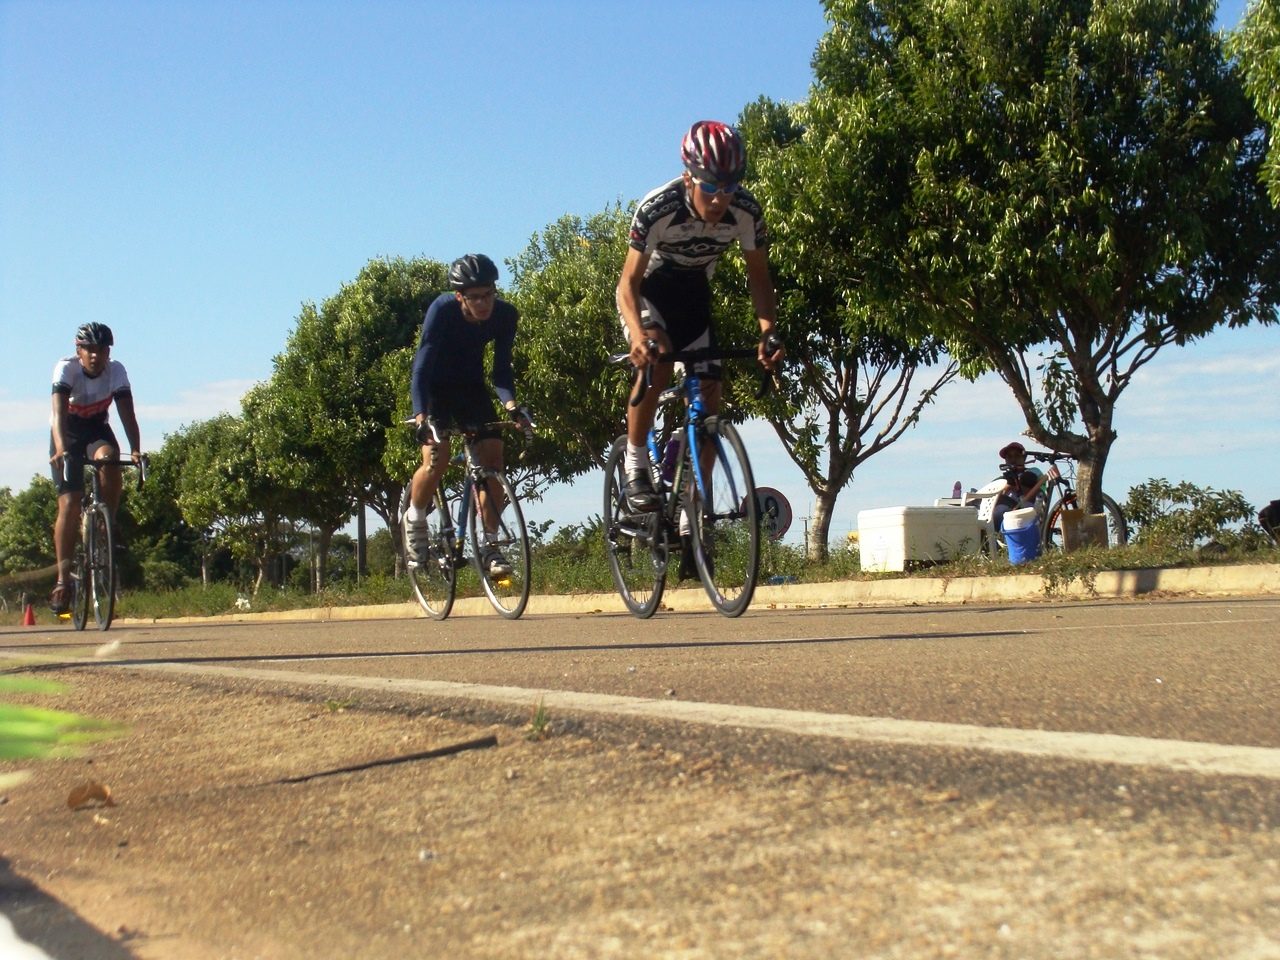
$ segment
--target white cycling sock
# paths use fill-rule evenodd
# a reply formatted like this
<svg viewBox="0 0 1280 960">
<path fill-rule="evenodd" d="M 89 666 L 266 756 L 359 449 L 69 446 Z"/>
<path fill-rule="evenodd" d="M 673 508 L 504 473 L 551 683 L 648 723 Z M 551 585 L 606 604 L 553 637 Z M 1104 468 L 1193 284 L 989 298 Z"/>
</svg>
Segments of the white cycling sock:
<svg viewBox="0 0 1280 960">
<path fill-rule="evenodd" d="M 647 448 L 643 445 L 634 445 L 628 440 L 625 458 L 625 468 L 627 475 L 631 476 L 647 468 Z"/>
</svg>

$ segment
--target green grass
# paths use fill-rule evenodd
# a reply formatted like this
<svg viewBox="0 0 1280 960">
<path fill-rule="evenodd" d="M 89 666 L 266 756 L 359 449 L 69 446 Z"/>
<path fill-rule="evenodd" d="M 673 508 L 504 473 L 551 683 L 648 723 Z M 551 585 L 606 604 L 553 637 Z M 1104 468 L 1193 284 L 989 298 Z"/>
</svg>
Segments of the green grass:
<svg viewBox="0 0 1280 960">
<path fill-rule="evenodd" d="M 1243 539 L 1210 551 L 1148 545 L 1109 549 L 1092 548 L 1069 554 L 1054 553 L 1014 568 L 1002 557 L 965 556 L 945 564 L 919 565 L 906 572 L 870 573 L 861 571 L 856 551 L 834 550 L 824 564 L 809 562 L 798 548 L 764 542 L 759 583 L 780 582 L 811 583 L 915 577 L 982 577 L 1016 573 L 1042 576 L 1048 594 L 1077 581 L 1088 583 L 1101 571 L 1280 562 L 1280 550 L 1264 541 Z M 574 545 L 551 544 L 538 547 L 533 559 L 534 595 L 613 593 L 614 587 L 597 533 Z M 123 591 L 116 611 L 119 618 L 160 619 L 237 613 L 237 599 L 247 596 L 229 583 L 215 583 L 206 588 L 196 582 L 172 591 Z M 380 575 L 365 576 L 358 585 L 350 582 L 336 584 L 318 594 L 267 586 L 250 600 L 250 612 L 411 602 L 408 581 Z M 480 596 L 478 580 L 470 569 L 459 572 L 459 597 Z M 36 610 L 38 626 L 46 628 L 54 621 L 42 596 Z M 0 624 L 20 625 L 22 612 L 12 604 L 8 613 L 0 614 Z"/>
</svg>

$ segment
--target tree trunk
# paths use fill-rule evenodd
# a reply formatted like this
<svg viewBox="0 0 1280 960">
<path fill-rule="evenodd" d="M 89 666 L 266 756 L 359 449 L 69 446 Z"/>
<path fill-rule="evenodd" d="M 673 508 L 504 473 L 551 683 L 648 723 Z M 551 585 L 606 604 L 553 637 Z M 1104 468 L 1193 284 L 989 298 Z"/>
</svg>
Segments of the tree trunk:
<svg viewBox="0 0 1280 960">
<path fill-rule="evenodd" d="M 313 567 L 313 592 L 318 593 L 322 590 L 327 582 L 327 573 L 331 544 L 335 530 L 330 528 L 319 528 L 317 532 L 317 545 Z"/>
<path fill-rule="evenodd" d="M 807 557 L 811 562 L 825 563 L 829 555 L 828 537 L 836 496 L 833 492 L 819 493 L 814 504 L 813 514 L 807 536 Z"/>
</svg>

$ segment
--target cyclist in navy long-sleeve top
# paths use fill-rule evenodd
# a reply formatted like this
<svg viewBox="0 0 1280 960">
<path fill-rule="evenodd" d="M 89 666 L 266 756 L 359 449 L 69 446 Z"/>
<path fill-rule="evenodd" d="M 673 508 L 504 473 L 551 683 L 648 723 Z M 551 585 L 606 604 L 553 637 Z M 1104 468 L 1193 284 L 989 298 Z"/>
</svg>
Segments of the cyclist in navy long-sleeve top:
<svg viewBox="0 0 1280 960">
<path fill-rule="evenodd" d="M 429 536 L 426 510 L 452 457 L 451 438 L 442 431 L 452 428 L 476 429 L 475 456 L 483 467 L 502 470 L 503 446 L 500 432 L 485 425 L 497 419 L 483 368 L 486 346 L 493 343 L 493 360 L 489 380 L 510 417 L 531 427 L 529 415 L 516 401 L 511 356 L 519 317 L 514 306 L 496 297 L 497 268 L 487 256 L 470 253 L 451 264 L 448 277 L 453 292 L 440 295 L 427 309 L 413 366 L 410 392 L 423 458 L 412 479 L 411 502 L 405 516 L 406 543 L 411 561 L 418 561 L 425 553 Z M 492 543 L 480 559 L 493 576 L 511 573 L 511 566 Z M 501 495 L 496 489 L 481 492 L 481 512 L 486 534 L 496 533 L 496 513 L 489 508 L 488 497 Z"/>
</svg>

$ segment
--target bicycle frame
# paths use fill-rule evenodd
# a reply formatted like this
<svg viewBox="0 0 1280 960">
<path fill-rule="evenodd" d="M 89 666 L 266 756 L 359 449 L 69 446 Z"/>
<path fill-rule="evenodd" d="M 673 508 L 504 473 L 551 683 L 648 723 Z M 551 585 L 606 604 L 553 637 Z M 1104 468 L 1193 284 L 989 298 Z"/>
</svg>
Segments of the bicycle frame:
<svg viewBox="0 0 1280 960">
<path fill-rule="evenodd" d="M 140 487 L 145 480 L 146 457 L 136 463 L 131 459 L 87 459 L 82 466 L 92 473 L 82 492 L 80 531 L 71 564 L 70 578 L 73 586 L 71 617 L 75 629 L 83 630 L 87 624 L 91 596 L 94 616 L 100 630 L 108 630 L 114 618 L 116 585 L 114 519 L 102 499 L 101 470 L 108 467 L 137 467 Z M 63 469 L 69 471 L 73 466 L 68 462 Z"/>
<path fill-rule="evenodd" d="M 527 604 L 530 590 L 529 572 L 531 559 L 527 535 L 520 503 L 504 471 L 481 465 L 475 454 L 476 431 L 454 430 L 439 437 L 440 441 L 457 434 L 462 440 L 463 449 L 450 462 L 464 464 L 462 483 L 456 495 L 451 495 L 443 479 L 432 492 L 429 511 L 438 514 L 438 538 L 444 542 L 431 548 L 436 562 L 444 562 L 449 569 L 412 566 L 413 588 L 423 609 L 434 619 L 445 619 L 451 610 L 456 589 L 456 571 L 470 564 L 478 575 L 482 589 L 497 612 L 509 619 L 519 618 Z M 480 543 L 492 543 L 506 553 L 511 572 L 495 574 L 484 568 Z M 501 421 L 487 426 L 508 428 L 521 426 L 513 421 Z M 407 486 L 401 502 L 407 507 L 410 490 Z M 489 531 L 486 516 L 488 512 L 495 529 Z"/>
<path fill-rule="evenodd" d="M 701 379 L 692 364 L 711 360 L 756 357 L 756 350 L 721 350 L 713 348 L 658 354 L 638 374 L 629 404 L 638 407 L 650 387 L 653 364 L 667 362 L 685 364 L 683 380 L 664 389 L 653 411 L 664 411 L 662 426 L 652 425 L 644 437 L 649 470 L 660 503 L 656 510 L 632 512 L 622 492 L 626 436 L 616 438 L 607 459 L 605 488 L 606 550 L 616 586 L 631 613 L 646 619 L 658 609 L 665 584 L 671 548 L 679 541 L 717 611 L 727 616 L 739 616 L 750 604 L 759 570 L 759 515 L 749 457 L 733 423 L 707 411 Z M 672 417 L 665 406 L 678 398 L 684 401 L 680 417 Z M 628 362 L 629 354 L 618 354 L 610 362 Z M 688 577 L 688 562 L 682 562 L 683 576 Z"/>
</svg>

